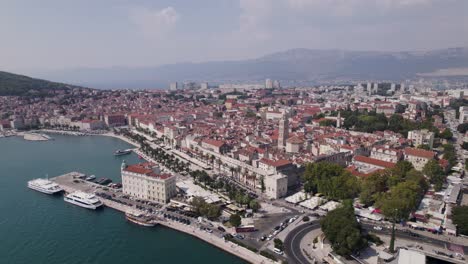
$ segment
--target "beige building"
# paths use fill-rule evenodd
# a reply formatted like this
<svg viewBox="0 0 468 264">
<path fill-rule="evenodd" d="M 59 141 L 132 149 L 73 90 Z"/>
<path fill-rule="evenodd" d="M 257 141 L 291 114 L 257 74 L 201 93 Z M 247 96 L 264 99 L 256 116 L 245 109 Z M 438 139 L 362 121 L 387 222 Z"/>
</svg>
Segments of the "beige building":
<svg viewBox="0 0 468 264">
<path fill-rule="evenodd" d="M 170 199 L 176 195 L 176 176 L 169 174 L 161 174 L 159 167 L 152 163 L 143 163 L 132 165 L 126 165 L 124 161 L 121 168 L 121 172 L 123 189 L 123 193 L 138 198 L 163 203 L 167 203 Z"/>
<path fill-rule="evenodd" d="M 434 138 L 434 133 L 426 129 L 421 129 L 423 130 L 417 130 L 409 131 L 408 134 L 408 139 L 412 141 L 415 147 L 417 147 L 421 145 L 428 145 L 432 150 Z"/>
<path fill-rule="evenodd" d="M 277 199 L 286 196 L 288 188 L 288 178 L 286 175 L 280 174 L 276 174 L 272 175 L 266 176 L 264 180 L 265 184 L 265 192 L 268 197 L 272 199 Z"/>
<path fill-rule="evenodd" d="M 400 150 L 389 148 L 391 147 L 385 146 L 375 146 L 371 149 L 371 153 L 370 158 L 376 159 L 384 161 L 393 163 L 397 163 L 402 158 L 402 154 Z"/>
<path fill-rule="evenodd" d="M 421 149 L 411 148 L 406 148 L 404 151 L 404 159 L 410 162 L 416 170 L 421 171 L 423 169 L 427 162 L 434 158 L 436 154 L 435 152 Z"/>
<path fill-rule="evenodd" d="M 297 153 L 301 151 L 304 144 L 304 141 L 300 138 L 296 136 L 289 138 L 286 142 L 286 152 L 291 153 Z"/>
</svg>

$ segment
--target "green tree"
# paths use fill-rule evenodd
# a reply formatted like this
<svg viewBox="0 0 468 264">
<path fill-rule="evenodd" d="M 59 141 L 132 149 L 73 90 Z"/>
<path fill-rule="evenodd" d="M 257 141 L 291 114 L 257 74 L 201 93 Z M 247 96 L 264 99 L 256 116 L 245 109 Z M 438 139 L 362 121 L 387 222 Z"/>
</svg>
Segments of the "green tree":
<svg viewBox="0 0 468 264">
<path fill-rule="evenodd" d="M 468 132 L 468 123 L 465 123 L 458 125 L 457 129 L 460 133 L 464 134 L 467 130 Z"/>
<path fill-rule="evenodd" d="M 446 128 L 443 132 L 439 134 L 439 137 L 443 139 L 449 140 L 453 138 L 453 133 L 449 130 L 451 129 Z"/>
<path fill-rule="evenodd" d="M 230 224 L 235 227 L 237 227 L 241 225 L 241 216 L 238 214 L 232 214 L 229 219 Z"/>
<path fill-rule="evenodd" d="M 303 177 L 305 191 L 308 193 L 320 192 L 330 199 L 347 199 L 356 197 L 359 191 L 359 185 L 357 179 L 338 165 L 336 164 L 325 162 L 320 162 L 316 163 L 311 163 L 307 164 Z"/>
<path fill-rule="evenodd" d="M 256 200 L 251 200 L 249 204 L 250 209 L 251 209 L 255 212 L 257 212 L 261 207 L 260 203 Z"/>
<path fill-rule="evenodd" d="M 466 206 L 462 206 L 454 207 L 452 210 L 452 217 L 453 223 L 457 226 L 457 230 L 459 234 L 466 235 L 468 235 L 468 206 L 464 205 Z"/>
<path fill-rule="evenodd" d="M 282 251 L 284 250 L 284 245 L 282 240 L 278 238 L 275 238 L 273 242 L 274 242 L 274 247 Z"/>
<path fill-rule="evenodd" d="M 434 184 L 434 189 L 439 192 L 442 188 L 443 184 L 445 181 L 445 176 L 443 171 L 441 167 L 437 161 L 433 159 L 429 161 L 428 161 L 424 167 L 422 172 L 428 177 L 431 184 Z"/>
<path fill-rule="evenodd" d="M 358 250 L 366 246 L 367 242 L 362 234 L 360 225 L 356 220 L 351 201 L 346 201 L 344 205 L 328 213 L 325 218 L 321 222 L 321 228 L 330 242 L 334 251 L 340 255 L 345 256 L 349 256 Z"/>
<path fill-rule="evenodd" d="M 387 173 L 375 173 L 365 178 L 361 182 L 361 190 L 359 198 L 361 203 L 368 206 L 374 203 L 379 193 L 384 193 L 387 189 L 387 177 L 388 179 Z"/>
<path fill-rule="evenodd" d="M 261 188 L 261 192 L 264 193 L 266 189 L 264 176 L 262 175 L 260 179 Z"/>
</svg>

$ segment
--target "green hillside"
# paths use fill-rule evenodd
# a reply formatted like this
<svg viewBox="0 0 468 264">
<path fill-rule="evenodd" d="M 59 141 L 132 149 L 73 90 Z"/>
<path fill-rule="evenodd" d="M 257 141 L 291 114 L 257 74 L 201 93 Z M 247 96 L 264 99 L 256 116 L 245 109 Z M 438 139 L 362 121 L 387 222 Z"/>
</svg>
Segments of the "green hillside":
<svg viewBox="0 0 468 264">
<path fill-rule="evenodd" d="M 68 90 L 74 88 L 81 88 L 81 87 L 59 83 L 38 79 L 33 78 L 26 76 L 9 73 L 0 71 L 0 96 L 46 96 L 54 94 L 57 90 Z"/>
</svg>

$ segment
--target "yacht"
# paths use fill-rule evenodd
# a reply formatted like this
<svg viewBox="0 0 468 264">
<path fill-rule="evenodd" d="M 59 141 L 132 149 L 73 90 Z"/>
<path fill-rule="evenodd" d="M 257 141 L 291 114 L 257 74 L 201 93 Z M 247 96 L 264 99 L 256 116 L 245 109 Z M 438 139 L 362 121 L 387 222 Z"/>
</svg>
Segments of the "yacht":
<svg viewBox="0 0 468 264">
<path fill-rule="evenodd" d="M 121 150 L 120 149 L 114 152 L 115 157 L 116 156 L 119 156 L 129 154 L 132 152 L 132 149 L 129 149 Z"/>
<path fill-rule="evenodd" d="M 28 188 L 44 193 L 48 194 L 52 194 L 57 193 L 63 191 L 63 189 L 57 184 L 47 179 L 39 178 L 29 181 L 28 182 Z"/>
<path fill-rule="evenodd" d="M 83 207 L 88 209 L 92 209 L 94 210 L 103 205 L 103 203 L 93 194 L 91 194 L 79 191 L 78 191 L 67 194 L 64 198 L 64 201 Z"/>
<path fill-rule="evenodd" d="M 156 225 L 157 223 L 155 219 L 154 219 L 150 216 L 148 216 L 142 213 L 136 212 L 127 212 L 125 215 L 126 219 L 131 222 L 138 225 L 148 227 L 152 227 Z"/>
</svg>

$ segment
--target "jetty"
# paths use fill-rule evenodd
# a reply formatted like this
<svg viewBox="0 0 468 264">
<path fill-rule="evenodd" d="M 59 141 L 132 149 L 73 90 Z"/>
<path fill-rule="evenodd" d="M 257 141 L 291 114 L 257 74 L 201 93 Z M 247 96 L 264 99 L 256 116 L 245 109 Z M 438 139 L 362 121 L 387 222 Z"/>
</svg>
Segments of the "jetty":
<svg viewBox="0 0 468 264">
<path fill-rule="evenodd" d="M 49 179 L 56 183 L 66 192 L 82 191 L 96 194 L 106 207 L 112 208 L 124 213 L 132 211 L 146 213 L 149 208 L 152 214 L 157 220 L 157 224 L 159 224 L 193 236 L 247 261 L 251 263 L 261 264 L 272 263 L 279 263 L 272 260 L 243 247 L 226 240 L 222 237 L 204 231 L 197 227 L 198 224 L 187 225 L 166 219 L 162 215 L 164 214 L 166 205 L 161 204 L 140 202 L 136 200 L 132 199 L 128 196 L 123 194 L 121 190 L 105 186 L 89 181 L 82 179 L 85 174 L 78 172 L 71 172 Z M 144 207 L 146 211 L 142 210 Z"/>
</svg>

